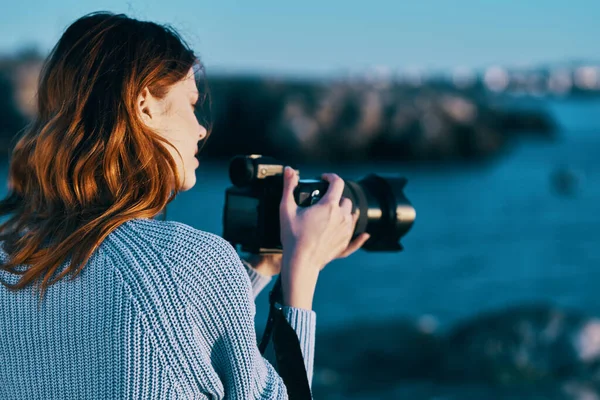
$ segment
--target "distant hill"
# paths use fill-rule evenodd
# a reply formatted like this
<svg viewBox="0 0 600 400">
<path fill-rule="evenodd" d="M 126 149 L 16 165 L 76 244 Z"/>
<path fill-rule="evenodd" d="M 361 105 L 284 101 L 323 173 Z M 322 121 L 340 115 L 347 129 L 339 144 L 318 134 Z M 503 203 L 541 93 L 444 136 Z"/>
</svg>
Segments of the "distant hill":
<svg viewBox="0 0 600 400">
<path fill-rule="evenodd" d="M 237 154 L 261 153 L 274 155 L 289 161 L 311 161 L 344 162 L 354 161 L 439 162 L 486 159 L 502 152 L 513 135 L 525 132 L 551 138 L 555 135 L 555 124 L 551 116 L 541 110 L 522 110 L 499 107 L 490 101 L 490 94 L 480 86 L 458 89 L 448 82 L 437 80 L 416 85 L 389 79 L 317 80 L 247 76 L 208 76 L 209 99 L 198 112 L 198 117 L 215 127 L 201 155 L 208 158 L 227 158 Z M 0 154 L 8 154 L 15 135 L 35 114 L 35 91 L 43 57 L 32 52 L 11 58 L 0 58 Z"/>
</svg>

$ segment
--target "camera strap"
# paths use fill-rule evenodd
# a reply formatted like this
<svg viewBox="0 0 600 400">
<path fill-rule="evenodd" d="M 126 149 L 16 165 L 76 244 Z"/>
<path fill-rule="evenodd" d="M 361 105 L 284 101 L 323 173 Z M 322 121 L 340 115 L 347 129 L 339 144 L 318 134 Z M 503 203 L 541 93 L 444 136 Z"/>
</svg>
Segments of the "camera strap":
<svg viewBox="0 0 600 400">
<path fill-rule="evenodd" d="M 279 277 L 270 293 L 269 298 L 270 308 L 267 323 L 259 347 L 260 352 L 264 354 L 270 338 L 272 336 L 278 371 L 287 389 L 288 396 L 290 400 L 308 400 L 312 399 L 311 393 L 306 370 L 298 336 L 285 317 L 283 313 L 283 298 L 280 279 Z"/>
</svg>

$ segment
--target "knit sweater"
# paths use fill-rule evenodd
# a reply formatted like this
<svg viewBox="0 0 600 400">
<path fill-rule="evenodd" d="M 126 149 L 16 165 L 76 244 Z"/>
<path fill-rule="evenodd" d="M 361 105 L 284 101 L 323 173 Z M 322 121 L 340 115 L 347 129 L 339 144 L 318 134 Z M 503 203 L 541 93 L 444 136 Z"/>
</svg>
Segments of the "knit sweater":
<svg viewBox="0 0 600 400">
<path fill-rule="evenodd" d="M 32 286 L 15 292 L 0 284 L 0 399 L 286 399 L 287 395 L 284 383 L 274 368 L 258 351 L 254 323 L 255 309 L 254 298 L 269 280 L 244 265 L 233 247 L 219 236 L 193 228 L 183 223 L 148 219 L 133 219 L 120 226 L 101 243 L 75 280 L 64 279 L 49 287 L 40 306 Z M 298 335 L 310 383 L 312 378 L 316 314 L 312 311 L 284 306 L 284 314 Z M 14 283 L 18 277 L 0 270 L 2 280 Z M 6 252 L 0 251 L 1 261 L 6 261 Z"/>
</svg>

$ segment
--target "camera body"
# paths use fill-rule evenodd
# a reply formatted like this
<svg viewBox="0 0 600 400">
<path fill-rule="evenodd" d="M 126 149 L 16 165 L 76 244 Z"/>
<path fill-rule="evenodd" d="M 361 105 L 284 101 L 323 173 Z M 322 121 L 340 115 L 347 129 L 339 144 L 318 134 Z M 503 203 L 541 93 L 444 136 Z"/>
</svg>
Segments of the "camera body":
<svg viewBox="0 0 600 400">
<path fill-rule="evenodd" d="M 258 155 L 251 155 L 243 159 L 235 158 L 231 161 L 229 172 L 231 181 L 234 185 L 226 190 L 225 205 L 223 220 L 223 237 L 234 245 L 241 245 L 243 251 L 254 253 L 281 253 L 279 207 L 283 189 L 283 171 L 285 166 L 272 158 Z M 314 180 L 309 181 L 305 180 L 299 182 L 294 194 L 297 204 L 307 206 L 318 200 L 315 196 L 313 201 L 309 198 L 312 194 L 316 194 L 324 188 L 321 182 Z"/>
<path fill-rule="evenodd" d="M 285 165 L 272 158 L 259 155 L 233 157 L 229 167 L 229 174 L 233 186 L 226 189 L 223 219 L 223 237 L 235 247 L 240 244 L 242 251 L 258 254 L 282 253 L 279 211 L 283 188 L 283 172 Z M 407 179 L 398 177 L 386 178 L 371 173 L 358 182 L 346 180 L 343 195 L 352 201 L 354 211 L 360 214 L 353 234 L 353 238 L 364 232 L 371 233 L 370 239 L 363 245 L 363 249 L 373 251 L 398 251 L 403 249 L 398 240 L 411 228 L 416 215 L 414 209 L 402 193 Z M 294 193 L 294 198 L 299 206 L 308 207 L 316 203 L 326 193 L 329 183 L 320 179 L 300 179 Z"/>
</svg>

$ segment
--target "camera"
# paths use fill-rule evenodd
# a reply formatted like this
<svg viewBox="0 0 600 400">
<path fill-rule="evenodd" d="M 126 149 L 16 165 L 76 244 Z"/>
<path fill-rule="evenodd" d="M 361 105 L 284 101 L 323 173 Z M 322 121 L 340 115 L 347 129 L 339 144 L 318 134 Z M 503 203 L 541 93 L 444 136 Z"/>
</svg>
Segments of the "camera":
<svg viewBox="0 0 600 400">
<path fill-rule="evenodd" d="M 230 242 L 234 247 L 241 246 L 242 251 L 256 254 L 281 253 L 279 206 L 281 201 L 283 186 L 283 172 L 286 165 L 273 158 L 260 155 L 235 156 L 229 163 L 229 176 L 233 186 L 226 189 L 223 217 L 223 238 Z M 403 193 L 407 180 L 398 176 L 383 176 L 376 174 L 369 174 L 357 181 L 344 180 L 345 185 L 343 195 L 352 201 L 354 211 L 359 213 L 352 239 L 364 232 L 370 233 L 370 239 L 361 247 L 368 251 L 401 251 L 403 248 L 399 241 L 411 228 L 417 215 L 415 210 Z M 302 207 L 308 207 L 316 203 L 326 193 L 329 183 L 320 179 L 300 179 L 294 193 L 295 202 Z"/>
</svg>

